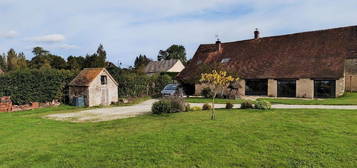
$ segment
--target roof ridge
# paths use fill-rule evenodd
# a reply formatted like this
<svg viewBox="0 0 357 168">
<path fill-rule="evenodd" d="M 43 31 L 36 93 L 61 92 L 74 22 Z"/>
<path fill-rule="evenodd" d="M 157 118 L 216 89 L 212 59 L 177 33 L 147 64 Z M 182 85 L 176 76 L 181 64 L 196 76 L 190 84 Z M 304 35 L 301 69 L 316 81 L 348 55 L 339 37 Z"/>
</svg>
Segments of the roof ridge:
<svg viewBox="0 0 357 168">
<path fill-rule="evenodd" d="M 333 28 L 323 29 L 318 30 L 302 31 L 304 32 L 291 33 L 279 35 L 268 36 L 266 37 L 261 37 L 258 39 L 248 39 L 235 41 L 227 42 L 223 42 L 220 44 L 228 44 L 240 42 L 253 41 L 264 39 L 269 39 L 274 38 L 285 37 L 297 35 L 312 33 L 326 32 L 328 31 L 339 30 L 351 28 L 357 28 L 357 25 L 352 25 L 354 26 L 349 26 Z M 216 45 L 215 43 L 212 43 L 208 44 L 200 44 L 203 46 L 209 46 Z"/>
</svg>

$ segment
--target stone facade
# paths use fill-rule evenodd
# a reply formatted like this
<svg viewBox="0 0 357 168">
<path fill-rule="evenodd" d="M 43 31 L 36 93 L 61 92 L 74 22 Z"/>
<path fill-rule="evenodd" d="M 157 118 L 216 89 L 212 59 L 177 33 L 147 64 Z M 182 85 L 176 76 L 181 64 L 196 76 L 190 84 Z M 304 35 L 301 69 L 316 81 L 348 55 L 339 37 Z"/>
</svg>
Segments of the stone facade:
<svg viewBox="0 0 357 168">
<path fill-rule="evenodd" d="M 336 97 L 342 96 L 345 92 L 345 77 L 343 77 L 338 80 L 336 80 Z"/>
<path fill-rule="evenodd" d="M 345 80 L 345 90 L 351 92 L 351 91 L 353 92 L 357 91 L 357 75 L 346 75 Z"/>
<path fill-rule="evenodd" d="M 277 80 L 271 79 L 269 79 L 268 82 L 268 96 L 271 97 L 277 97 Z"/>
<path fill-rule="evenodd" d="M 298 79 L 296 82 L 296 96 L 300 98 L 313 98 L 314 96 L 314 81 L 306 78 L 307 79 Z"/>
</svg>

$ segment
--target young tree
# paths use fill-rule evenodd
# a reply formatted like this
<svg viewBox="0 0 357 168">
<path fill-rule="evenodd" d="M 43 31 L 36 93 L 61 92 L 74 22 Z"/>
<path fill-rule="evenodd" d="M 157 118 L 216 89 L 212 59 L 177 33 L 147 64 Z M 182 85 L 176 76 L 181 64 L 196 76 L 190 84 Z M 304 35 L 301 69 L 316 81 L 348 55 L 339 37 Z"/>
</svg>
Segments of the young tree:
<svg viewBox="0 0 357 168">
<path fill-rule="evenodd" d="M 17 69 L 17 54 L 14 49 L 11 48 L 8 52 L 7 55 L 7 67 L 8 71 L 12 71 Z"/>
<path fill-rule="evenodd" d="M 173 45 L 168 48 L 169 49 L 164 50 L 160 50 L 158 56 L 158 61 L 164 60 L 177 59 L 181 60 L 185 65 L 187 61 L 186 55 L 186 51 L 184 46 L 180 45 Z"/>
<path fill-rule="evenodd" d="M 200 82 L 207 84 L 212 87 L 213 87 L 213 95 L 212 102 L 211 119 L 214 120 L 215 120 L 216 116 L 214 107 L 215 99 L 216 96 L 219 91 L 221 91 L 228 86 L 231 82 L 239 80 L 239 78 L 235 78 L 231 76 L 227 75 L 227 72 L 223 71 L 216 72 L 218 71 L 214 70 L 210 73 L 205 73 L 201 74 L 201 77 Z"/>
<path fill-rule="evenodd" d="M 152 60 L 146 57 L 146 55 L 138 55 L 140 56 L 136 57 L 134 64 L 135 69 L 139 70 L 146 66 L 148 63 L 152 61 Z"/>
</svg>

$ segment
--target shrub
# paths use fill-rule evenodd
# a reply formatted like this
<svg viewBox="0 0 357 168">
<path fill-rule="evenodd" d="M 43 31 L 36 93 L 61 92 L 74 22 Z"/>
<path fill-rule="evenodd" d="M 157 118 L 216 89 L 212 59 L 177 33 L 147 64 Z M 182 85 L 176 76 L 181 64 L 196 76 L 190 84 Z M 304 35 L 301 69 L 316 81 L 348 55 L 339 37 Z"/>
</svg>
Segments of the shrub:
<svg viewBox="0 0 357 168">
<path fill-rule="evenodd" d="M 254 108 L 254 102 L 249 100 L 245 100 L 245 101 L 241 103 L 241 109 L 250 109 Z"/>
<path fill-rule="evenodd" d="M 209 104 L 207 103 L 203 105 L 202 110 L 211 110 L 212 108 L 213 107 Z"/>
<path fill-rule="evenodd" d="M 255 103 L 255 107 L 256 109 L 267 110 L 271 109 L 271 103 L 267 101 L 263 100 L 260 100 Z"/>
<path fill-rule="evenodd" d="M 170 97 L 166 99 L 171 103 L 171 113 L 182 112 L 186 110 L 186 104 L 183 98 L 177 97 Z"/>
<path fill-rule="evenodd" d="M 227 102 L 226 105 L 226 109 L 232 109 L 234 105 L 230 102 Z"/>
<path fill-rule="evenodd" d="M 195 106 L 189 109 L 192 111 L 201 111 L 203 109 L 201 107 Z"/>
<path fill-rule="evenodd" d="M 189 112 L 191 110 L 190 105 L 191 104 L 187 103 L 185 105 L 185 112 Z"/>
<path fill-rule="evenodd" d="M 152 106 L 152 112 L 155 114 L 170 113 L 171 111 L 171 105 L 170 101 L 166 100 L 161 100 L 157 102 L 155 102 Z"/>
<path fill-rule="evenodd" d="M 49 102 L 53 100 L 59 100 L 64 102 L 68 89 L 67 84 L 76 76 L 73 72 L 65 70 L 45 69 L 39 70 L 36 69 L 32 70 L 23 70 L 6 73 L 5 75 L 0 76 L 0 96 L 11 96 L 13 103 L 18 105 L 27 104 L 31 102 Z"/>
<path fill-rule="evenodd" d="M 207 87 L 203 89 L 202 88 L 201 95 L 202 96 L 206 98 L 211 98 L 213 95 L 213 93 L 209 87 Z"/>
</svg>

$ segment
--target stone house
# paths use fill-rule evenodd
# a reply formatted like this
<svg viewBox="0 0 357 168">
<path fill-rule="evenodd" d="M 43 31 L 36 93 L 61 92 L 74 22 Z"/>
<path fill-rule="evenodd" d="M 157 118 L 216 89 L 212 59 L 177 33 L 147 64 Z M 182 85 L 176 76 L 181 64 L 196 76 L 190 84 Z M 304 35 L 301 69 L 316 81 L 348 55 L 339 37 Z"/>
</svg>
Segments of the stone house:
<svg viewBox="0 0 357 168">
<path fill-rule="evenodd" d="M 186 84 L 190 84 L 194 89 L 195 94 L 198 95 L 205 86 L 198 83 L 201 72 L 207 72 L 213 69 L 224 70 L 239 77 L 238 94 L 243 95 L 281 97 L 320 98 L 331 97 L 337 97 L 343 95 L 346 89 L 357 91 L 357 26 L 346 27 L 277 36 L 260 38 L 258 30 L 254 31 L 254 39 L 226 43 L 222 43 L 218 40 L 215 44 L 206 44 L 200 45 L 189 65 L 177 76 L 178 80 Z"/>
<path fill-rule="evenodd" d="M 69 99 L 72 103 L 75 97 L 84 97 L 85 105 L 90 107 L 102 105 L 107 106 L 114 102 L 118 102 L 118 84 L 105 68 L 86 68 L 79 73 L 69 84 Z"/>
<path fill-rule="evenodd" d="M 176 59 L 172 59 L 170 60 L 154 61 L 147 63 L 149 64 L 145 67 L 144 72 L 149 75 L 157 74 L 165 72 L 172 73 L 178 73 L 182 71 L 185 67 L 181 61 Z"/>
</svg>

